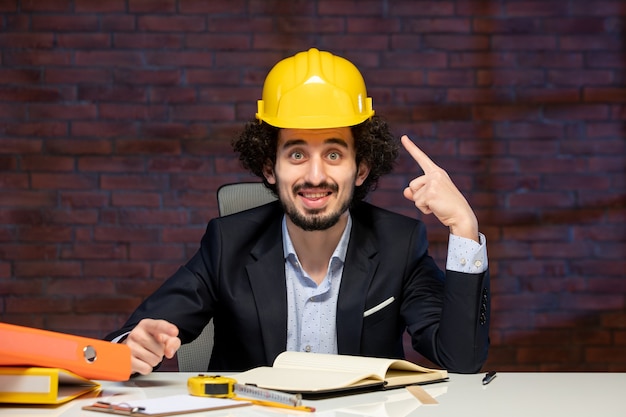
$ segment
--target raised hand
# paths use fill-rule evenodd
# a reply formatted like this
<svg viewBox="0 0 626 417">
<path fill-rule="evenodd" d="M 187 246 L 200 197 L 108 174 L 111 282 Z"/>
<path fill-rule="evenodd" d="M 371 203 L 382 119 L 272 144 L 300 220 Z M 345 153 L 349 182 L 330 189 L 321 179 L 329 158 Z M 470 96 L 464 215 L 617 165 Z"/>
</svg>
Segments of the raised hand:
<svg viewBox="0 0 626 417">
<path fill-rule="evenodd" d="M 434 163 L 430 158 L 404 134 L 401 139 L 401 143 L 425 173 L 413 179 L 403 193 L 404 197 L 414 202 L 415 206 L 424 214 L 434 214 L 442 224 L 449 227 L 452 234 L 478 241 L 478 221 L 468 202 L 451 180 L 447 172 Z"/>
<path fill-rule="evenodd" d="M 152 372 L 153 368 L 161 362 L 164 357 L 171 359 L 182 344 L 178 336 L 178 329 L 175 325 L 164 320 L 142 319 L 138 324 L 128 335 L 124 342 L 131 349 L 131 367 L 133 373 L 148 374 Z"/>
</svg>

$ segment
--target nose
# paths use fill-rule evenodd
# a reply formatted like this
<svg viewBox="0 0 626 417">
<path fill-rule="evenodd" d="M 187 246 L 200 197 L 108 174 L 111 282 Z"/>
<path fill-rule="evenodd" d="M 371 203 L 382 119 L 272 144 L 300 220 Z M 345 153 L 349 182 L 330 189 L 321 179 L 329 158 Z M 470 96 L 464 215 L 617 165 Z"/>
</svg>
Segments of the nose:
<svg viewBox="0 0 626 417">
<path fill-rule="evenodd" d="M 306 176 L 306 181 L 310 183 L 315 185 L 320 184 L 326 181 L 326 168 L 323 160 L 321 156 L 315 156 L 310 159 L 308 164 Z"/>
</svg>

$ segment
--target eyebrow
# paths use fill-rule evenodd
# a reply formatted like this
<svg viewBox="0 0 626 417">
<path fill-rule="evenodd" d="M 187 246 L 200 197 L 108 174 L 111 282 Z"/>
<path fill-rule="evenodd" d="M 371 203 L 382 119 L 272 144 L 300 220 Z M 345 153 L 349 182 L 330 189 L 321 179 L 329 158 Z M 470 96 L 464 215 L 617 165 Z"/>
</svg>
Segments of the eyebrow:
<svg viewBox="0 0 626 417">
<path fill-rule="evenodd" d="M 324 144 L 334 144 L 338 145 L 347 149 L 349 148 L 348 143 L 344 139 L 336 138 L 329 138 L 324 141 Z M 300 139 L 293 139 L 285 142 L 282 147 L 283 149 L 288 148 L 294 146 L 306 145 L 307 141 Z"/>
</svg>

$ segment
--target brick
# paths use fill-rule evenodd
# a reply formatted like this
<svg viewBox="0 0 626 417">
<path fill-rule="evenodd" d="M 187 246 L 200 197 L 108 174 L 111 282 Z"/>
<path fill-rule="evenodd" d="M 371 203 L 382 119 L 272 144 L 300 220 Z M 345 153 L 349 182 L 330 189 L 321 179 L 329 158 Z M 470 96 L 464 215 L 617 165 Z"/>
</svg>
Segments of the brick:
<svg viewBox="0 0 626 417">
<path fill-rule="evenodd" d="M 43 2 L 43 3 L 36 0 L 24 0 L 21 4 L 21 10 L 28 12 L 67 12 L 71 11 L 71 0 L 54 0 Z"/>
<path fill-rule="evenodd" d="M 97 121 L 92 122 L 80 121 L 72 122 L 71 131 L 71 136 L 80 137 L 115 138 L 113 137 L 130 136 L 136 136 L 136 127 L 133 123 L 120 121 L 110 122 Z"/>
<path fill-rule="evenodd" d="M 32 29 L 36 31 L 72 32 L 86 32 L 99 30 L 98 17 L 86 14 L 68 15 L 38 15 L 36 14 L 31 16 L 31 21 Z"/>
<path fill-rule="evenodd" d="M 96 66 L 116 68 L 123 67 L 141 67 L 143 63 L 143 58 L 139 52 L 122 50 L 98 51 L 100 50 L 90 51 L 84 51 L 80 50 L 75 52 L 74 61 L 74 65 L 79 66 L 87 66 L 91 67 Z"/>
<path fill-rule="evenodd" d="M 443 16 L 454 15 L 455 7 L 454 2 L 448 1 L 414 1 L 412 2 L 399 2 L 390 4 L 389 13 L 390 15 L 403 16 Z"/>
<path fill-rule="evenodd" d="M 105 84 L 111 81 L 110 71 L 102 69 L 81 69 L 62 67 L 64 68 L 54 68 L 50 67 L 45 70 L 44 79 L 46 83 L 55 84 L 80 84 L 84 83 L 95 84 Z"/>
<path fill-rule="evenodd" d="M 60 139 L 48 139 L 45 144 L 47 152 L 51 154 L 74 155 L 104 155 L 112 153 L 112 144 L 110 140 L 105 140 L 91 139 L 87 141 L 86 140 Z"/>
<path fill-rule="evenodd" d="M 156 193 L 148 193 L 134 192 L 132 193 L 113 193 L 111 199 L 111 205 L 119 207 L 148 207 L 157 208 L 161 206 L 161 202 L 162 200 L 160 194 Z"/>
<path fill-rule="evenodd" d="M 61 255 L 60 254 L 61 259 L 79 259 L 83 260 L 94 259 L 128 259 L 128 248 L 124 245 L 99 243 L 95 244 L 89 243 L 82 243 L 80 244 L 62 248 Z"/>
<path fill-rule="evenodd" d="M 517 58 L 515 54 L 508 52 L 491 51 L 489 52 L 471 52 L 451 52 L 449 55 L 449 68 L 473 68 L 477 67 L 498 68 L 507 68 L 517 65 Z"/>
<path fill-rule="evenodd" d="M 61 101 L 63 98 L 63 92 L 56 88 L 42 88 L 36 87 L 28 88 L 6 87 L 0 87 L 0 100 L 14 102 L 35 102 L 39 101 L 46 102 Z"/>
<path fill-rule="evenodd" d="M 434 71 L 429 71 L 426 75 L 426 84 L 430 86 L 443 86 L 447 87 L 454 86 L 468 86 L 474 84 L 475 75 L 473 72 L 466 70 L 436 70 Z M 377 76 L 376 79 L 386 79 L 386 77 Z M 415 83 L 409 79 L 409 82 L 414 85 Z M 402 80 L 407 80 L 407 78 L 403 76 Z M 415 71 L 409 71 L 410 73 Z"/>
<path fill-rule="evenodd" d="M 105 49 L 111 47 L 111 39 L 109 34 L 105 34 L 98 33 L 96 34 L 79 34 L 81 35 L 73 34 L 59 34 L 57 40 L 58 46 L 63 48 L 86 49 Z"/>
<path fill-rule="evenodd" d="M 229 50 L 249 50 L 251 43 L 250 35 L 244 34 L 240 35 L 229 33 L 221 35 L 213 33 L 207 34 L 203 33 L 201 34 L 189 34 L 185 39 L 185 46 L 190 49 L 198 49 L 203 50 L 217 48 L 225 48 Z"/>
<path fill-rule="evenodd" d="M 557 49 L 557 41 L 555 36 L 537 35 L 515 34 L 516 35 L 494 35 L 491 39 L 491 47 L 496 50 L 503 49 L 511 51 L 544 50 L 550 50 Z"/>
<path fill-rule="evenodd" d="M 126 9 L 125 0 L 108 0 L 105 2 L 101 2 L 90 0 L 74 0 L 74 8 L 76 12 L 83 13 L 93 13 L 98 12 L 103 13 L 124 12 Z"/>
<path fill-rule="evenodd" d="M 97 180 L 95 176 L 73 174 L 53 173 L 37 173 L 31 175 L 32 189 L 60 189 L 83 190 L 90 190 L 96 187 Z"/>
<path fill-rule="evenodd" d="M 7 189 L 29 189 L 29 178 L 27 174 L 13 173 L 6 173 L 1 175 L 0 176 L 0 188 Z M 2 162 L 3 158 L 0 158 L 0 169 L 2 169 Z M 17 164 L 11 164 L 15 167 Z"/>
<path fill-rule="evenodd" d="M 94 241 L 113 242 L 153 242 L 158 240 L 159 232 L 157 229 L 141 228 L 142 229 L 134 228 L 131 229 L 127 226 L 115 226 L 107 227 L 98 225 L 98 226 L 94 228 Z"/>
<path fill-rule="evenodd" d="M 127 102 L 134 103 L 143 103 L 147 101 L 147 92 L 145 88 L 141 87 L 119 87 L 97 86 L 79 86 L 78 91 L 78 100 L 99 101 Z"/>
<path fill-rule="evenodd" d="M 116 47 L 138 49 L 159 49 L 163 48 L 172 49 L 181 49 L 183 46 L 184 37 L 182 34 L 170 33 L 147 33 L 142 32 L 138 33 L 113 33 L 113 45 Z"/>
<path fill-rule="evenodd" d="M 5 300 L 5 311 L 10 314 L 18 314 L 22 313 L 37 314 L 44 314 L 49 311 L 54 311 L 58 313 L 72 311 L 73 305 L 69 297 L 26 297 L 12 298 L 10 297 Z"/>
<path fill-rule="evenodd" d="M 188 220 L 188 214 L 179 210 L 147 210 L 122 210 L 119 214 L 119 220 L 120 224 L 146 225 L 150 224 L 155 225 L 180 225 L 185 224 Z"/>
<path fill-rule="evenodd" d="M 17 206 L 22 207 L 48 207 L 56 205 L 56 195 L 54 192 L 42 191 L 17 191 L 13 190 L 7 192 L 0 189 L 0 207 L 13 207 Z"/>
<path fill-rule="evenodd" d="M 626 269 L 626 262 L 619 260 L 593 260 L 595 259 L 588 260 L 584 259 L 582 260 L 578 260 L 572 261 L 572 265 L 571 267 L 572 273 L 583 275 L 591 274 L 595 275 L 616 276 L 623 276 Z"/>
<path fill-rule="evenodd" d="M 198 124 L 188 123 L 184 124 L 180 123 L 145 123 L 142 127 L 142 134 L 147 137 L 173 139 L 184 140 L 186 141 L 192 139 L 205 139 L 209 137 L 206 124 Z"/>
<path fill-rule="evenodd" d="M 136 29 L 136 20 L 134 15 L 130 15 L 111 14 L 113 15 L 101 15 L 101 25 L 103 30 L 114 32 L 127 31 L 132 31 Z"/>
<path fill-rule="evenodd" d="M 60 194 L 60 199 L 62 206 L 70 208 L 80 209 L 97 208 L 107 205 L 109 197 L 106 193 L 93 191 L 74 191 L 65 191 Z"/>
<path fill-rule="evenodd" d="M 193 244 L 197 245 L 204 233 L 206 228 L 203 226 L 198 226 L 194 227 L 166 228 L 162 232 L 161 238 L 163 242 L 168 243 L 186 243 Z"/>
<path fill-rule="evenodd" d="M 214 61 L 213 54 L 206 52 L 169 51 L 165 52 L 154 52 L 146 51 L 142 55 L 146 65 L 153 66 L 170 66 L 173 62 L 182 67 L 210 68 L 214 66 Z"/>
<path fill-rule="evenodd" d="M 153 15 L 139 15 L 137 22 L 138 30 L 150 32 L 198 32 L 206 30 L 206 21 L 204 17 L 195 15 L 188 16 L 182 15 L 159 16 Z"/>
<path fill-rule="evenodd" d="M 176 12 L 177 4 L 178 2 L 175 0 L 162 0 L 158 1 L 148 0 L 129 0 L 128 5 L 128 10 L 133 13 L 151 13 L 155 12 L 160 13 L 171 13 Z"/>
<path fill-rule="evenodd" d="M 53 261 L 40 261 L 29 260 L 25 261 L 14 262 L 14 272 L 16 277 L 25 278 L 56 277 L 60 278 L 67 277 L 80 277 L 81 273 L 80 263 L 76 261 L 61 261 L 57 260 Z M 55 308 L 46 311 L 55 311 Z"/>
<path fill-rule="evenodd" d="M 67 295 L 90 296 L 97 296 L 103 294 L 107 295 L 115 293 L 115 287 L 112 280 L 94 279 L 89 279 L 81 278 L 79 279 L 71 278 L 65 279 L 56 279 L 49 283 L 47 290 L 48 293 L 52 295 Z"/>
<path fill-rule="evenodd" d="M 54 33 L 0 33 L 0 46 L 9 49 L 9 48 L 22 49 L 52 48 L 54 45 Z"/>
<path fill-rule="evenodd" d="M 412 119 L 417 120 L 470 120 L 472 115 L 471 109 L 465 106 L 445 105 L 434 105 L 430 106 L 413 106 Z"/>
<path fill-rule="evenodd" d="M 143 261 L 143 260 L 152 261 L 158 261 L 179 260 L 183 258 L 183 249 L 181 245 L 169 243 L 149 244 L 141 244 L 137 243 L 130 246 L 129 251 L 129 259 Z"/>
<path fill-rule="evenodd" d="M 159 158 L 154 158 L 148 162 L 148 170 L 156 172 L 210 172 L 214 171 L 213 165 L 212 161 L 198 158 L 175 158 L 161 157 Z"/>
<path fill-rule="evenodd" d="M 600 88 L 588 87 L 583 89 L 583 99 L 588 102 L 616 103 L 622 103 L 626 102 L 626 88 Z"/>
<path fill-rule="evenodd" d="M 26 155 L 22 157 L 21 167 L 28 171 L 74 171 L 74 158 L 62 156 L 51 156 L 38 154 L 40 155 Z"/>
<path fill-rule="evenodd" d="M 181 0 L 179 3 L 179 9 L 181 13 L 190 14 L 204 13 L 211 14 L 218 14 L 229 13 L 238 14 L 244 12 L 246 3 L 242 0 L 233 0 L 226 2 L 208 2 L 201 0 Z M 261 2 L 263 6 L 265 3 Z"/>
<path fill-rule="evenodd" d="M 385 62 L 395 62 L 391 67 L 395 69 L 405 69 L 410 68 L 414 70 L 416 68 L 447 68 L 447 57 L 445 52 L 428 52 L 416 53 L 394 52 L 384 52 L 383 54 Z"/>
<path fill-rule="evenodd" d="M 542 29 L 541 24 L 542 20 L 538 19 L 533 19 L 521 17 L 515 18 L 510 17 L 505 19 L 486 17 L 479 17 L 472 20 L 472 29 L 478 33 L 506 33 L 510 34 L 519 33 L 536 33 Z"/>
<path fill-rule="evenodd" d="M 162 175 L 121 175 L 106 174 L 100 176 L 100 188 L 103 190 L 132 190 L 136 191 L 143 190 L 161 190 L 167 188 L 167 178 Z"/>
<path fill-rule="evenodd" d="M 567 36 L 561 36 L 559 41 L 560 47 L 563 51 L 583 51 L 587 52 L 595 50 L 599 50 L 603 51 L 610 50 L 619 50 L 622 44 L 621 40 L 616 36 L 607 35 L 605 36 L 595 35 L 591 36 L 587 35 L 571 35 Z"/>
<path fill-rule="evenodd" d="M 524 139 L 542 139 L 540 140 L 560 138 L 565 134 L 562 126 L 555 124 L 536 123 L 516 122 L 517 123 L 497 124 L 495 130 L 495 135 L 498 137 L 505 137 L 511 139 L 519 138 Z M 554 151 L 555 147 L 551 147 L 549 151 Z"/>
<path fill-rule="evenodd" d="M 212 31 L 220 33 L 223 32 L 239 32 L 262 33 L 266 33 L 274 31 L 275 29 L 274 19 L 270 16 L 254 15 L 256 16 L 230 15 L 210 15 L 208 18 L 208 28 Z"/>
<path fill-rule="evenodd" d="M 542 115 L 541 109 L 535 107 L 524 105 L 481 105 L 479 106 L 474 106 L 472 110 L 473 118 L 483 121 L 537 121 L 541 119 Z"/>
<path fill-rule="evenodd" d="M 512 102 L 511 94 L 509 90 L 502 88 L 448 88 L 446 98 L 449 103 L 461 103 L 466 104 L 470 103 L 477 104 L 502 103 Z"/>
<path fill-rule="evenodd" d="M 44 287 L 41 280 L 30 280 L 8 281 L 0 280 L 0 296 L 26 296 L 24 295 L 36 296 L 44 292 Z M 9 277 L 10 273 L 9 269 L 10 265 L 9 263 L 2 263 L 0 266 L 0 277 Z"/>
<path fill-rule="evenodd" d="M 42 120 L 50 119 L 61 120 L 75 120 L 95 118 L 97 113 L 96 105 L 90 104 L 72 104 L 68 105 L 48 104 L 40 104 L 34 103 L 29 106 L 29 117 L 33 120 L 41 119 Z"/>
<path fill-rule="evenodd" d="M 130 297 L 112 296 L 108 297 L 104 296 L 92 297 L 80 299 L 76 299 L 74 302 L 76 313 L 86 314 L 103 313 L 128 313 L 133 311 L 141 302 L 141 298 L 137 297 Z"/>
<path fill-rule="evenodd" d="M 543 85 L 545 84 L 544 75 L 544 71 L 524 69 L 526 70 L 478 70 L 476 73 L 477 86 L 522 86 Z"/>
<path fill-rule="evenodd" d="M 169 115 L 168 110 L 165 106 L 157 105 L 113 104 L 104 103 L 99 106 L 101 119 L 107 120 L 163 120 L 167 119 Z"/>
<path fill-rule="evenodd" d="M 234 120 L 234 110 L 232 105 L 222 105 L 216 104 L 214 105 L 182 105 L 172 109 L 172 118 L 176 121 L 225 121 Z"/>
<path fill-rule="evenodd" d="M 603 68 L 622 69 L 626 68 L 626 63 L 623 62 L 623 58 L 621 53 L 611 52 L 589 52 L 585 54 L 586 65 L 592 68 Z"/>
<path fill-rule="evenodd" d="M 608 347 L 604 348 L 596 347 L 591 347 L 586 349 L 585 356 L 585 360 L 593 362 L 610 363 L 616 363 L 621 364 L 623 368 L 625 361 L 623 351 L 623 347 Z"/>
<path fill-rule="evenodd" d="M 107 279 L 120 278 L 127 278 L 131 279 L 138 278 L 149 277 L 151 268 L 150 263 L 123 261 L 110 261 L 88 260 L 84 262 L 83 271 L 83 277 L 102 277 Z"/>
<path fill-rule="evenodd" d="M 538 50 L 539 51 L 525 52 L 520 52 L 517 57 L 518 65 L 524 67 L 555 68 L 574 68 L 579 69 L 583 67 L 586 60 L 587 55 L 577 52 L 561 52 L 557 50 L 544 51 Z"/>
<path fill-rule="evenodd" d="M 11 0 L 5 0 L 0 2 L 0 12 L 16 12 L 18 9 L 18 5 L 17 1 Z"/>
</svg>

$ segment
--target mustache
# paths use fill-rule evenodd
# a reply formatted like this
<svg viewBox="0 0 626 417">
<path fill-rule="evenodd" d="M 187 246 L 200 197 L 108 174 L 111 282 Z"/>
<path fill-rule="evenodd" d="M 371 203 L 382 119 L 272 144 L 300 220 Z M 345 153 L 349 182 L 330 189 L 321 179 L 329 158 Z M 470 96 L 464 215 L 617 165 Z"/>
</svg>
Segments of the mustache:
<svg viewBox="0 0 626 417">
<path fill-rule="evenodd" d="M 313 184 L 309 182 L 305 182 L 305 183 L 298 184 L 293 187 L 292 191 L 297 194 L 298 193 L 303 189 L 310 188 L 324 188 L 329 189 L 334 192 L 338 192 L 338 185 L 336 184 L 332 184 L 327 182 L 323 182 L 319 184 Z"/>
</svg>

